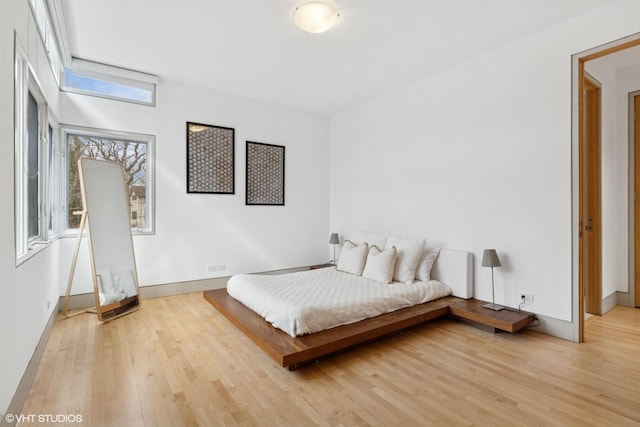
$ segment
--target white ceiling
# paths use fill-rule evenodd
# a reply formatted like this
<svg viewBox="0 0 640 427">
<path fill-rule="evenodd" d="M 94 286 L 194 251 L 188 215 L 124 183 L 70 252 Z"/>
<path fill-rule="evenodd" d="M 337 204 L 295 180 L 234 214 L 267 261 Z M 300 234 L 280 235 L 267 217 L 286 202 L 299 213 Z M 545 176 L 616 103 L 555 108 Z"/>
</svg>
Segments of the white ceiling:
<svg viewBox="0 0 640 427">
<path fill-rule="evenodd" d="M 329 115 L 450 67 L 600 6 L 613 0 L 409 0 L 329 0 L 339 9 L 341 16 L 335 28 L 324 34 L 306 34 L 294 26 L 292 17 L 295 6 L 307 0 L 59 0 L 62 5 L 71 54 L 76 57 L 154 74 L 164 79 L 300 110 Z"/>
</svg>

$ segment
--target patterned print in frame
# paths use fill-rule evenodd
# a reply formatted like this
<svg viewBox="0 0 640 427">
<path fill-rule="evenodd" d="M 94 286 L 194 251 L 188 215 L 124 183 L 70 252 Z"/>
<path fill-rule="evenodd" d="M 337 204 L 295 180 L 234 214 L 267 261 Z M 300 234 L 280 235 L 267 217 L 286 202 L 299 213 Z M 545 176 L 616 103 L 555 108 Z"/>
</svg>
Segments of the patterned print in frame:
<svg viewBox="0 0 640 427">
<path fill-rule="evenodd" d="M 235 130 L 231 128 L 188 122 L 186 126 L 187 146 L 187 193 L 200 193 L 235 194 L 234 183 L 235 179 L 234 164 L 234 146 Z"/>
<path fill-rule="evenodd" d="M 273 205 L 284 206 L 285 182 L 285 146 L 246 141 L 246 205 Z"/>
</svg>

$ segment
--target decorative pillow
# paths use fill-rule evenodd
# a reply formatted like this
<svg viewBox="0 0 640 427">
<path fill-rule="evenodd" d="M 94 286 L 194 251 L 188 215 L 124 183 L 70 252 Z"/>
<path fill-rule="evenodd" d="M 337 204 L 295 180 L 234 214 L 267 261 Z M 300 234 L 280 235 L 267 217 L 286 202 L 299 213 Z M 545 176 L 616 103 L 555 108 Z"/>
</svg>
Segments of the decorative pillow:
<svg viewBox="0 0 640 427">
<path fill-rule="evenodd" d="M 385 249 L 395 246 L 397 250 L 396 266 L 393 275 L 393 281 L 408 283 L 413 283 L 415 276 L 416 267 L 423 251 L 425 242 L 423 239 L 393 236 L 388 236 Z"/>
<path fill-rule="evenodd" d="M 368 244 L 364 243 L 360 245 L 357 245 L 349 240 L 345 240 L 341 251 L 339 260 L 336 269 L 345 272 L 360 276 L 362 273 L 366 260 L 368 249 Z"/>
<path fill-rule="evenodd" d="M 388 284 L 391 283 L 395 266 L 397 251 L 395 247 L 384 250 L 379 249 L 377 246 L 373 245 L 369 249 L 364 270 L 362 276 L 379 282 Z"/>
<path fill-rule="evenodd" d="M 386 236 L 384 235 L 373 233 L 367 232 L 357 231 L 352 234 L 351 241 L 357 244 L 367 243 L 370 246 L 376 246 L 380 248 L 385 248 Z"/>
<path fill-rule="evenodd" d="M 422 281 L 427 281 L 431 280 L 431 271 L 434 264 L 439 254 L 440 250 L 439 248 L 425 248 L 417 265 L 415 275 L 415 280 Z"/>
</svg>

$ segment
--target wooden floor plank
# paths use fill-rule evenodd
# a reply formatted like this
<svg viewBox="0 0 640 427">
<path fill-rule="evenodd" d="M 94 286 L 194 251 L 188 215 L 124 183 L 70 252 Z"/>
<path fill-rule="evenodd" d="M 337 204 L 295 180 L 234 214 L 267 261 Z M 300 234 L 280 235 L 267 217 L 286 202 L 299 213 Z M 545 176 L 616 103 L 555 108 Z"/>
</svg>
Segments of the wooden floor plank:
<svg viewBox="0 0 640 427">
<path fill-rule="evenodd" d="M 67 414 L 78 410 L 86 426 L 277 425 L 364 425 L 495 425 L 500 426 L 567 425 L 625 426 L 640 425 L 640 363 L 640 310 L 617 306 L 605 316 L 592 318 L 586 324 L 584 344 L 576 344 L 528 330 L 515 334 L 493 334 L 459 322 L 437 320 L 293 371 L 284 370 L 197 293 L 147 300 L 139 311 L 107 323 L 98 322 L 95 316 L 88 314 L 65 319 L 61 317 L 55 323 L 22 414 Z"/>
</svg>

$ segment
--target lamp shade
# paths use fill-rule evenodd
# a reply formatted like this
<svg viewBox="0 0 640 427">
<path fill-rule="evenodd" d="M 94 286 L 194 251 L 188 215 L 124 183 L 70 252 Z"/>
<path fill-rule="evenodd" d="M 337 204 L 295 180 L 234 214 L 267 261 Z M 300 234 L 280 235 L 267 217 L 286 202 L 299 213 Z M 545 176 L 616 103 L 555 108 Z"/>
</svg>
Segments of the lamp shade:
<svg viewBox="0 0 640 427">
<path fill-rule="evenodd" d="M 295 9 L 294 18 L 295 24 L 301 29 L 310 33 L 321 33 L 327 31 L 335 25 L 339 16 L 338 12 L 329 4 L 318 1 L 310 1 L 302 4 Z"/>
<path fill-rule="evenodd" d="M 331 244 L 339 244 L 340 242 L 339 237 L 337 233 L 331 233 L 330 239 L 329 242 Z"/>
<path fill-rule="evenodd" d="M 485 249 L 483 253 L 483 256 L 481 266 L 486 267 L 500 267 L 501 263 L 499 258 L 495 249 Z"/>
</svg>

